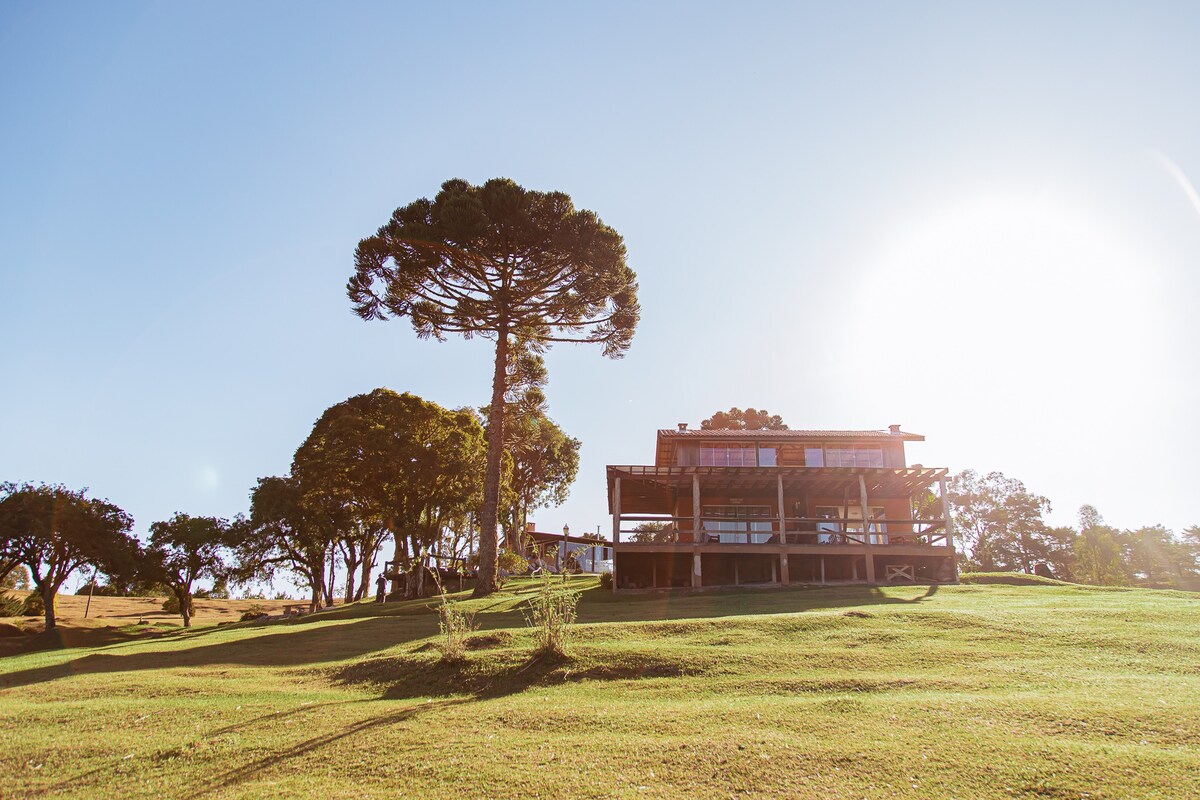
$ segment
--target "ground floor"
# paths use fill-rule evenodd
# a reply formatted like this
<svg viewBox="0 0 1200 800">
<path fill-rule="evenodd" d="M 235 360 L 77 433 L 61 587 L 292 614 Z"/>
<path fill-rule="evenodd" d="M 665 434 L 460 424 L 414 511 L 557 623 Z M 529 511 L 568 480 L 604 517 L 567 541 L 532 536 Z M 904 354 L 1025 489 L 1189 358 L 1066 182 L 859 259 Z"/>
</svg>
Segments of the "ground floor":
<svg viewBox="0 0 1200 800">
<path fill-rule="evenodd" d="M 843 545 L 732 547 L 728 545 L 686 546 L 628 544 L 616 547 L 614 562 L 614 590 L 621 591 L 679 588 L 695 589 L 734 586 L 780 586 L 798 584 L 826 585 L 855 583 L 881 585 L 912 583 L 951 583 L 957 580 L 954 548 L 942 546 L 895 546 L 871 547 Z"/>
</svg>

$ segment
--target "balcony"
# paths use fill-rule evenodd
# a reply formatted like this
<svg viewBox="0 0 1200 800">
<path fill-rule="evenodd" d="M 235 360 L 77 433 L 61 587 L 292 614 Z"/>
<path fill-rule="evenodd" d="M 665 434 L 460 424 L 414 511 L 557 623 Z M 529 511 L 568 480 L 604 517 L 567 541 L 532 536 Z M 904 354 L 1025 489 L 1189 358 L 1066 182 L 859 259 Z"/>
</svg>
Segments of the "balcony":
<svg viewBox="0 0 1200 800">
<path fill-rule="evenodd" d="M 945 519 L 901 519 L 871 518 L 864 532 L 861 518 L 796 517 L 748 519 L 743 517 L 705 516 L 700 517 L 699 537 L 695 535 L 695 518 L 660 515 L 621 514 L 615 529 L 615 543 L 623 547 L 676 545 L 801 546 L 827 547 L 844 546 L 872 547 L 905 546 L 950 547 Z M 647 522 L 662 529 L 652 532 L 636 529 Z"/>
</svg>

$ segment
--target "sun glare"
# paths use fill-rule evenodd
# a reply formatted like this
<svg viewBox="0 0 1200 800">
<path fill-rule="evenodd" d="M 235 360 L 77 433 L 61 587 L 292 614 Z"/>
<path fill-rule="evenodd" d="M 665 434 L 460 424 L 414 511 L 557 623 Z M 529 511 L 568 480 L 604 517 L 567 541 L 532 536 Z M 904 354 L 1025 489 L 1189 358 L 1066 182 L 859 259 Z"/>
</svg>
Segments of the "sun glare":
<svg viewBox="0 0 1200 800">
<path fill-rule="evenodd" d="M 1110 224 L 1082 205 L 1049 193 L 994 192 L 971 197 L 922 219 L 911 221 L 877 254 L 862 294 L 870 310 L 859 329 L 863 343 L 894 340 L 898 331 L 944 332 L 931 339 L 930 365 L 939 364 L 959 390 L 976 394 L 1006 393 L 1005 385 L 1039 393 L 1078 392 L 1120 377 L 1124 383 L 1154 379 L 1161 330 L 1155 318 L 1155 269 Z M 902 370 L 927 386 L 930 373 L 912 375 L 911 369 Z"/>
</svg>

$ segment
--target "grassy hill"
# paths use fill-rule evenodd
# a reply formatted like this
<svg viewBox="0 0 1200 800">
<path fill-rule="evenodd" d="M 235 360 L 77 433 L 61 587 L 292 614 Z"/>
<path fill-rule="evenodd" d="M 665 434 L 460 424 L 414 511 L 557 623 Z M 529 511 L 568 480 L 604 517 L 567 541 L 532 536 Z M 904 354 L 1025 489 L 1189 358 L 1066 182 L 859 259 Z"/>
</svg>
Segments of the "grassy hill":
<svg viewBox="0 0 1200 800">
<path fill-rule="evenodd" d="M 431 644 L 437 621 L 426 602 L 346 606 L 297 621 L 204 628 L 99 647 L 43 651 L 0 659 L 1 795 L 16 797 L 528 797 L 1100 798 L 1200 796 L 1200 594 L 1046 585 L 820 589 L 614 598 L 583 577 L 579 622 L 567 661 L 530 661 L 531 641 L 518 608 L 533 587 L 518 581 L 500 596 L 473 602 L 481 626 L 466 664 L 443 666 Z"/>
</svg>

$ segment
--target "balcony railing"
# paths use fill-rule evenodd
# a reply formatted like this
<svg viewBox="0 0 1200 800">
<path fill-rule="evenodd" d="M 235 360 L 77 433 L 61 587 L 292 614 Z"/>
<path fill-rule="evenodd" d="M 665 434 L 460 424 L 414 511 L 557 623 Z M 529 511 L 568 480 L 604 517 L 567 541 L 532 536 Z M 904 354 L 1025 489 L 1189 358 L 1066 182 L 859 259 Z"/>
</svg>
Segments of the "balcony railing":
<svg viewBox="0 0 1200 800">
<path fill-rule="evenodd" d="M 873 518 L 867 521 L 867 530 L 863 530 L 863 520 L 819 517 L 752 518 L 740 517 L 704 516 L 700 518 L 699 536 L 694 536 L 694 517 L 675 517 L 660 515 L 631 515 L 621 514 L 616 543 L 630 543 L 635 536 L 654 543 L 747 544 L 871 545 L 875 546 L 906 545 L 950 546 L 944 519 L 899 519 Z M 660 532 L 637 531 L 637 525 L 657 522 L 664 526 Z M 748 526 L 740 530 L 719 530 L 720 523 L 734 523 Z"/>
</svg>

